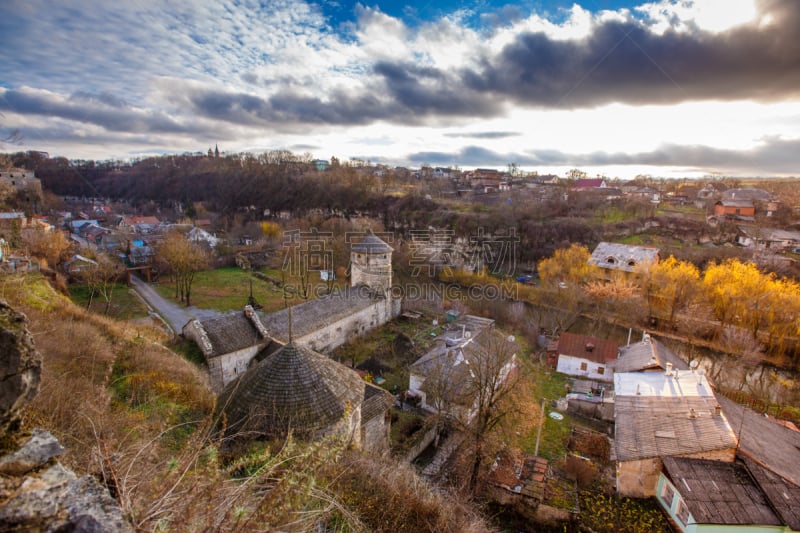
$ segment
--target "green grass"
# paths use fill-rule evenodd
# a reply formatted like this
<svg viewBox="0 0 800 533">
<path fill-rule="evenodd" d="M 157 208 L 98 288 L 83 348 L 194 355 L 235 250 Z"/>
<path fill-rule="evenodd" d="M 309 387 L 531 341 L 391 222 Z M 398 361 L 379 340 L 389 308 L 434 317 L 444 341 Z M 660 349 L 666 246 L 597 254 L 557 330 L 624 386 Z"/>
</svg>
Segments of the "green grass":
<svg viewBox="0 0 800 533">
<path fill-rule="evenodd" d="M 262 306 L 265 312 L 271 312 L 284 308 L 284 291 L 275 284 L 257 278 L 237 267 L 228 267 L 197 273 L 192 284 L 191 304 L 197 308 L 224 311 L 240 310 L 249 300 L 251 279 L 254 299 Z M 174 301 L 174 285 L 169 276 L 165 276 L 154 287 L 163 297 Z M 324 284 L 320 283 L 318 274 L 311 272 L 310 282 L 317 285 L 320 291 L 324 289 Z M 280 270 L 264 270 L 265 274 L 276 280 L 281 281 Z M 285 278 L 287 285 L 300 285 L 300 279 L 289 276 Z M 306 300 L 297 296 L 287 298 L 290 303 L 301 303 Z M 337 281 L 338 286 L 342 285 L 344 281 Z M 311 298 L 316 293 L 312 289 Z"/>
<path fill-rule="evenodd" d="M 108 314 L 107 316 L 121 320 L 128 320 L 138 318 L 144 318 L 148 316 L 148 312 L 146 306 L 134 295 L 129 287 L 123 284 L 117 284 L 114 288 Z M 90 293 L 87 285 L 79 285 L 75 284 L 68 287 L 70 295 L 70 299 L 77 305 L 83 308 L 87 307 Z M 95 294 L 91 308 L 92 311 L 101 314 L 105 314 L 106 303 L 100 294 Z"/>
<path fill-rule="evenodd" d="M 571 431 L 572 422 L 569 416 L 564 413 L 564 419 L 559 421 L 554 420 L 547 415 L 551 412 L 550 401 L 563 397 L 565 393 L 566 377 L 553 371 L 542 365 L 534 364 L 530 369 L 533 385 L 530 394 L 531 400 L 541 402 L 542 397 L 546 399 L 544 424 L 542 428 L 539 446 L 539 455 L 551 461 L 556 461 L 563 458 L 566 451 L 566 447 Z M 520 436 L 519 446 L 526 452 L 533 454 L 535 450 L 538 427 L 534 427 L 529 431 Z"/>
</svg>

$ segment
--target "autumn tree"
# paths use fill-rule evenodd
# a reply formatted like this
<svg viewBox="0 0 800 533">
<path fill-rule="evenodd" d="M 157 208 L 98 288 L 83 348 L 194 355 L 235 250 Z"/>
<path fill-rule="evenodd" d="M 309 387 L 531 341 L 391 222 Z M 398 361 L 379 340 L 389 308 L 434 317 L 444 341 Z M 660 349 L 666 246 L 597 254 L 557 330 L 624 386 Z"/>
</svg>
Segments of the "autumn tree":
<svg viewBox="0 0 800 533">
<path fill-rule="evenodd" d="M 570 247 L 556 250 L 552 256 L 539 262 L 538 267 L 540 278 L 545 282 L 553 283 L 562 282 L 569 284 L 581 284 L 588 280 L 597 270 L 595 266 L 589 265 L 588 261 L 591 255 L 588 249 L 584 246 L 573 243 Z"/>
<path fill-rule="evenodd" d="M 700 273 L 696 266 L 690 262 L 677 260 L 673 255 L 664 260 L 653 264 L 647 273 L 646 286 L 646 292 L 651 309 L 661 307 L 666 311 L 669 323 L 674 326 L 676 313 L 689 305 L 696 295 L 700 281 Z"/>
<path fill-rule="evenodd" d="M 192 284 L 196 273 L 207 268 L 209 263 L 209 257 L 207 251 L 198 244 L 188 241 L 184 236 L 177 232 L 169 232 L 157 247 L 156 252 L 156 261 L 168 270 L 172 274 L 175 284 L 175 298 L 185 303 L 187 307 L 191 305 L 190 299 Z"/>
<path fill-rule="evenodd" d="M 22 234 L 22 239 L 28 248 L 31 255 L 45 260 L 51 268 L 55 268 L 69 259 L 71 253 L 72 245 L 63 232 L 56 230 L 47 231 L 40 227 L 35 229 L 26 231 Z"/>
<path fill-rule="evenodd" d="M 719 330 L 720 334 L 727 325 L 736 325 L 750 329 L 755 337 L 760 329 L 762 321 L 768 310 L 766 304 L 767 288 L 775 276 L 762 274 L 754 263 L 743 263 L 737 260 L 728 260 L 719 264 L 713 263 L 707 267 L 703 277 L 702 286 L 716 317 L 720 323 Z"/>
</svg>

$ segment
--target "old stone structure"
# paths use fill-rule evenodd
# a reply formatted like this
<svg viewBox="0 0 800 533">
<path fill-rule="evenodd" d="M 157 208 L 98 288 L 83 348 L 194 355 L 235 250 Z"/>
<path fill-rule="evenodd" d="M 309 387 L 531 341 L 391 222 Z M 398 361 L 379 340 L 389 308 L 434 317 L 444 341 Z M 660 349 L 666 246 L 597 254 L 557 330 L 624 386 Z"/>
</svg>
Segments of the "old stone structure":
<svg viewBox="0 0 800 533">
<path fill-rule="evenodd" d="M 352 370 L 311 349 L 291 342 L 266 358 L 249 371 L 228 385 L 219 397 L 219 408 L 225 414 L 227 434 L 232 435 L 240 434 L 279 438 L 290 432 L 301 438 L 318 439 L 333 435 L 341 436 L 351 446 L 379 453 L 389 449 L 389 430 L 388 409 L 395 399 L 385 391 L 365 382 Z"/>
<path fill-rule="evenodd" d="M 351 445 L 382 454 L 389 446 L 389 409 L 395 399 L 384 390 L 366 383 L 352 370 L 322 354 L 367 331 L 386 323 L 400 313 L 400 301 L 391 297 L 391 247 L 371 233 L 351 248 L 352 275 L 350 287 L 287 309 L 268 314 L 259 313 L 248 305 L 244 311 L 202 321 L 194 319 L 183 328 L 183 335 L 197 343 L 208 363 L 212 388 L 221 393 L 219 405 L 225 416 L 228 431 L 271 437 L 284 435 L 289 431 L 308 438 L 319 438 L 334 434 L 343 436 Z"/>
<path fill-rule="evenodd" d="M 212 388 L 218 392 L 249 367 L 291 340 L 314 350 L 325 353 L 339 346 L 348 340 L 382 325 L 399 315 L 401 300 L 390 297 L 392 248 L 370 232 L 361 242 L 354 245 L 351 251 L 352 270 L 350 287 L 293 307 L 291 321 L 288 308 L 269 314 L 257 312 L 247 306 L 243 312 L 205 320 L 191 320 L 183 329 L 183 335 L 197 343 L 207 360 L 210 372 Z"/>
<path fill-rule="evenodd" d="M 0 182 L 9 185 L 15 189 L 20 197 L 23 201 L 37 205 L 43 197 L 41 181 L 35 177 L 34 171 L 18 168 L 13 168 L 6 170 L 0 171 Z"/>
</svg>

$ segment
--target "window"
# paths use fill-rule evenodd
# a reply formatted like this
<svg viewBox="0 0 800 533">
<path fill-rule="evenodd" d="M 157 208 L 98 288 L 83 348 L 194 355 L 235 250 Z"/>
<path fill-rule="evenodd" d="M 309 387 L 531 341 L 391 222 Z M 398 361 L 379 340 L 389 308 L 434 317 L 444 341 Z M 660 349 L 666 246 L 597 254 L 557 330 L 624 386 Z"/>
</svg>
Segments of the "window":
<svg viewBox="0 0 800 533">
<path fill-rule="evenodd" d="M 587 363 L 586 362 L 582 362 L 580 365 L 580 370 L 582 371 L 586 371 L 588 367 Z"/>
<path fill-rule="evenodd" d="M 665 482 L 662 489 L 661 494 L 661 498 L 664 502 L 666 504 L 667 508 L 671 508 L 674 496 L 674 490 L 669 483 Z"/>
<path fill-rule="evenodd" d="M 597 369 L 597 374 L 602 375 L 604 374 L 604 367 L 600 366 Z"/>
<path fill-rule="evenodd" d="M 683 500 L 680 500 L 678 504 L 676 515 L 678 519 L 682 525 L 687 525 L 689 520 L 689 513 L 688 509 Z"/>
</svg>

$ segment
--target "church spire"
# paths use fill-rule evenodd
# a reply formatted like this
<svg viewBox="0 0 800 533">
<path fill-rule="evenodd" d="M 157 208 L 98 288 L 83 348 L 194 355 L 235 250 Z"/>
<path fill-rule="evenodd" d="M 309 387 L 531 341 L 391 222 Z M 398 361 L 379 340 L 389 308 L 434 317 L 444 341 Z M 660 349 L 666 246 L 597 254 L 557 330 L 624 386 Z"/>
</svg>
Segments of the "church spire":
<svg viewBox="0 0 800 533">
<path fill-rule="evenodd" d="M 215 158 L 219 158 L 220 153 L 218 148 L 218 144 L 215 144 L 215 148 L 214 155 Z"/>
</svg>

